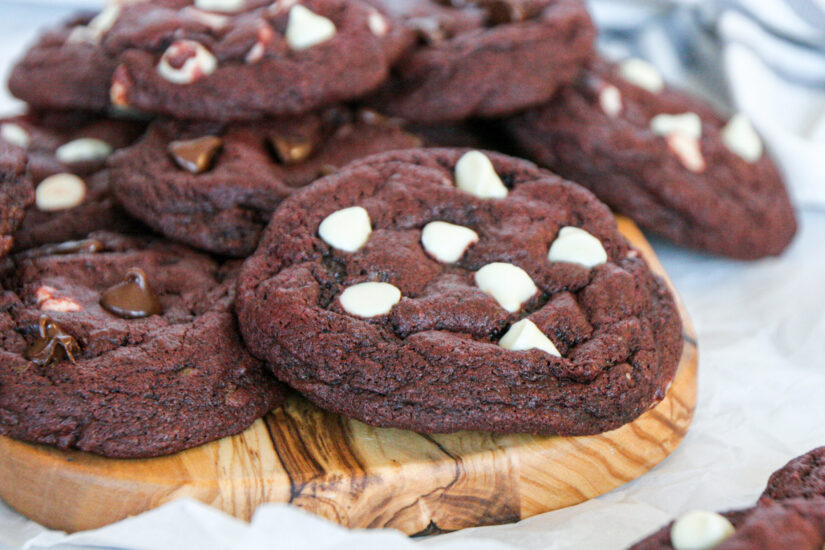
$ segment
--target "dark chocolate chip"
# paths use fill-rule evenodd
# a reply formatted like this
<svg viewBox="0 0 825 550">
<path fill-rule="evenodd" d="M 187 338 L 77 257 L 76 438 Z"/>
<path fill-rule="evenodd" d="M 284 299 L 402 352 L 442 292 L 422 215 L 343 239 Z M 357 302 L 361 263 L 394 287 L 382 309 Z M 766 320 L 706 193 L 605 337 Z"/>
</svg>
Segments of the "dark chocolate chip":
<svg viewBox="0 0 825 550">
<path fill-rule="evenodd" d="M 483 2 L 488 11 L 488 23 L 496 25 L 522 21 L 528 19 L 530 15 L 527 11 L 523 3 L 515 2 L 511 0 L 490 0 Z"/>
<path fill-rule="evenodd" d="M 309 158 L 315 148 L 315 144 L 311 140 L 300 137 L 288 137 L 277 135 L 270 135 L 269 142 L 276 157 L 283 165 L 293 165 L 304 161 Z"/>
<path fill-rule="evenodd" d="M 415 30 L 424 41 L 430 44 L 437 44 L 443 41 L 449 37 L 446 31 L 437 19 L 429 17 L 415 17 L 408 20 L 408 25 Z"/>
<path fill-rule="evenodd" d="M 128 271 L 124 280 L 110 288 L 103 294 L 100 303 L 103 308 L 113 314 L 126 319 L 134 319 L 146 317 L 155 314 L 162 314 L 163 310 L 160 302 L 148 283 L 146 272 L 138 268 L 133 268 Z"/>
<path fill-rule="evenodd" d="M 205 136 L 188 140 L 179 140 L 169 143 L 168 148 L 168 152 L 180 167 L 194 174 L 200 174 L 210 169 L 217 154 L 223 146 L 223 140 L 216 136 Z"/>
<path fill-rule="evenodd" d="M 80 347 L 75 338 L 64 331 L 56 322 L 44 315 L 39 318 L 38 327 L 38 337 L 27 349 L 25 353 L 26 358 L 39 366 L 45 366 L 52 362 L 58 362 L 68 359 L 74 363 L 74 356 L 80 353 Z"/>
</svg>

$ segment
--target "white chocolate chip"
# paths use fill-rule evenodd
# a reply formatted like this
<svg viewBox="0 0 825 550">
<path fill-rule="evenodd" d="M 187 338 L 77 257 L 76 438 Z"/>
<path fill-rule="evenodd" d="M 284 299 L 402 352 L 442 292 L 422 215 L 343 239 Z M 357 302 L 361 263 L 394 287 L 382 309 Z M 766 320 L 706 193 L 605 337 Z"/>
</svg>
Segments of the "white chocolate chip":
<svg viewBox="0 0 825 550">
<path fill-rule="evenodd" d="M 513 351 L 520 351 L 534 349 L 538 349 L 556 357 L 562 357 L 553 343 L 533 322 L 528 319 L 524 319 L 513 324 L 504 336 L 499 340 L 499 345 L 504 348 Z"/>
<path fill-rule="evenodd" d="M 502 182 L 489 158 L 479 151 L 471 151 L 464 154 L 457 163 L 455 169 L 455 180 L 457 188 L 482 198 L 505 198 L 508 194 L 508 190 Z"/>
<path fill-rule="evenodd" d="M 667 136 L 676 133 L 680 133 L 697 140 L 701 138 L 702 132 L 702 123 L 700 117 L 696 114 L 691 112 L 677 115 L 661 114 L 654 117 L 650 123 L 651 130 L 656 134 L 662 136 Z"/>
<path fill-rule="evenodd" d="M 470 228 L 441 221 L 435 221 L 427 224 L 422 230 L 421 241 L 424 248 L 428 253 L 441 262 L 450 264 L 459 260 L 469 246 L 479 240 L 478 234 Z"/>
<path fill-rule="evenodd" d="M 40 306 L 40 310 L 54 312 L 75 312 L 82 311 L 82 306 L 72 298 L 56 298 L 45 300 Z"/>
<path fill-rule="evenodd" d="M 56 150 L 55 155 L 58 161 L 65 164 L 84 162 L 100 161 L 108 157 L 112 152 L 112 147 L 107 143 L 99 139 L 91 138 L 79 138 L 63 145 Z"/>
<path fill-rule="evenodd" d="M 599 94 L 599 102 L 603 112 L 611 118 L 616 118 L 621 113 L 623 106 L 620 90 L 612 85 L 608 85 L 603 87 Z"/>
<path fill-rule="evenodd" d="M 730 151 L 739 156 L 748 162 L 753 163 L 760 159 L 763 154 L 763 144 L 761 139 L 748 118 L 744 115 L 740 113 L 733 116 L 722 131 L 723 142 Z"/>
<path fill-rule="evenodd" d="M 511 313 L 518 311 L 524 302 L 533 296 L 537 291 L 537 287 L 529 275 L 521 268 L 512 264 L 495 262 L 486 265 L 475 273 L 475 282 L 479 289 L 493 297 L 504 309 Z"/>
<path fill-rule="evenodd" d="M 698 173 L 704 171 L 706 167 L 705 161 L 701 151 L 699 140 L 693 138 L 680 133 L 674 133 L 666 137 L 669 149 L 679 158 L 681 163 L 690 171 Z"/>
<path fill-rule="evenodd" d="M 301 5 L 295 5 L 290 10 L 285 36 L 288 43 L 293 50 L 303 50 L 330 40 L 335 36 L 337 30 L 335 24 L 325 17 L 318 15 Z"/>
<path fill-rule="evenodd" d="M 664 81 L 658 70 L 650 63 L 641 59 L 636 58 L 632 58 L 626 60 L 619 65 L 619 74 L 621 78 L 628 82 L 655 94 L 660 93 L 664 88 Z"/>
<path fill-rule="evenodd" d="M 706 166 L 701 150 L 699 140 L 702 134 L 702 123 L 700 117 L 694 113 L 685 113 L 676 115 L 662 114 L 655 116 L 650 123 L 651 130 L 656 134 L 665 137 L 670 149 L 687 169 L 696 172 L 702 172 Z"/>
<path fill-rule="evenodd" d="M 339 298 L 342 308 L 349 313 L 364 318 L 368 318 L 389 313 L 394 305 L 401 300 L 401 291 L 392 284 L 380 282 L 366 282 L 351 286 L 344 290 Z"/>
<path fill-rule="evenodd" d="M 69 209 L 78 206 L 83 202 L 86 192 L 86 186 L 83 180 L 77 176 L 69 173 L 58 173 L 44 179 L 37 187 L 35 193 L 35 200 L 37 208 L 42 211 L 55 211 Z"/>
<path fill-rule="evenodd" d="M 95 17 L 91 19 L 87 25 L 81 25 L 74 27 L 67 38 L 67 43 L 80 43 L 84 42 L 95 43 L 99 42 L 104 34 L 114 26 L 122 11 L 122 7 L 118 4 L 109 4 L 99 13 Z"/>
<path fill-rule="evenodd" d="M 250 64 L 256 63 L 262 59 L 265 52 L 265 46 L 262 42 L 257 42 L 250 49 L 245 57 L 245 63 Z"/>
<path fill-rule="evenodd" d="M 240 11 L 244 6 L 246 0 L 195 0 L 195 7 L 203 10 L 228 13 Z"/>
<path fill-rule="evenodd" d="M 683 515 L 675 521 L 671 529 L 670 538 L 675 550 L 710 550 L 721 544 L 735 532 L 733 525 L 724 517 L 716 513 L 703 511 L 694 511 Z"/>
<path fill-rule="evenodd" d="M 376 10 L 372 10 L 368 18 L 368 25 L 372 33 L 376 36 L 380 37 L 385 36 L 389 28 L 386 18 Z"/>
<path fill-rule="evenodd" d="M 170 45 L 162 56 L 157 68 L 159 74 L 166 80 L 175 84 L 189 84 L 205 76 L 212 74 L 216 69 L 218 64 L 216 57 L 200 43 L 190 40 L 178 40 Z M 185 55 L 187 56 L 181 67 L 173 67 L 170 63 L 170 59 L 175 59 Z"/>
<path fill-rule="evenodd" d="M 127 88 L 121 81 L 114 80 L 110 89 L 110 101 L 115 108 L 124 109 L 130 108 L 127 99 Z"/>
<path fill-rule="evenodd" d="M 606 263 L 608 258 L 607 254 L 600 240 L 584 230 L 577 227 L 567 226 L 561 228 L 556 238 L 549 249 L 548 258 L 551 262 L 564 262 L 577 263 L 589 268 Z"/>
<path fill-rule="evenodd" d="M 189 6 L 181 10 L 181 15 L 214 30 L 221 30 L 226 27 L 229 22 L 229 18 L 226 16 L 214 13 L 209 13 Z"/>
<path fill-rule="evenodd" d="M 27 131 L 19 125 L 14 123 L 5 123 L 0 126 L 0 138 L 11 144 L 24 149 L 28 147 L 31 141 L 31 137 Z"/>
<path fill-rule="evenodd" d="M 372 231 L 371 222 L 368 212 L 360 206 L 356 206 L 339 210 L 327 216 L 321 223 L 318 230 L 319 235 L 326 243 L 335 248 L 349 252 L 354 252 L 361 248 L 367 241 Z"/>
</svg>

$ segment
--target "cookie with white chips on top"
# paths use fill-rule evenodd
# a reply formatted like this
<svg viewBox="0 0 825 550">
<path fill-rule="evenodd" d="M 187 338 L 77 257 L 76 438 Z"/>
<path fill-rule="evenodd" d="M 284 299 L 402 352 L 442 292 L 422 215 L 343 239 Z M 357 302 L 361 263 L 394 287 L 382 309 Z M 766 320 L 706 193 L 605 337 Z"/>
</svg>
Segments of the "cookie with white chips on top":
<svg viewBox="0 0 825 550">
<path fill-rule="evenodd" d="M 793 239 L 797 226 L 791 202 L 782 180 L 752 124 L 741 113 L 727 119 L 701 101 L 667 87 L 658 71 L 643 60 L 631 59 L 614 66 L 602 60 L 583 73 L 577 84 L 564 88 L 550 103 L 508 119 L 504 125 L 519 149 L 529 157 L 556 172 L 587 187 L 614 210 L 632 218 L 641 227 L 685 246 L 738 259 L 755 259 L 781 253 Z"/>
<path fill-rule="evenodd" d="M 298 114 L 365 94 L 385 80 L 409 33 L 359 0 L 174 0 L 133 1 L 112 1 L 97 15 L 79 15 L 41 36 L 11 73 L 9 88 L 14 95 L 39 108 L 81 108 L 102 111 L 111 105 L 123 109 L 135 109 L 184 118 L 228 121 L 272 115 Z"/>
<path fill-rule="evenodd" d="M 466 429 L 575 435 L 599 433 L 628 423 L 663 398 L 674 375 L 681 351 L 681 324 L 671 294 L 619 232 L 610 211 L 585 189 L 539 169 L 529 162 L 494 153 L 457 149 L 414 149 L 380 154 L 357 161 L 301 190 L 278 206 L 255 254 L 246 261 L 240 276 L 236 306 L 245 343 L 279 377 L 319 406 L 376 425 L 439 433 Z"/>
</svg>

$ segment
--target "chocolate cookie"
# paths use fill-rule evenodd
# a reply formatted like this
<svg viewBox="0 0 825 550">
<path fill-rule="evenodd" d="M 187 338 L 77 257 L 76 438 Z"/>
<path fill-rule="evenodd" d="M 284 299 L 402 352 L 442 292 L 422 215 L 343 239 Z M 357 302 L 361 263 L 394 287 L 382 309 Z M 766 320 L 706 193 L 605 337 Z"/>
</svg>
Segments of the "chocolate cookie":
<svg viewBox="0 0 825 550">
<path fill-rule="evenodd" d="M 368 111 L 355 114 L 338 108 L 298 117 L 223 125 L 216 123 L 186 123 L 167 120 L 154 123 L 139 143 L 112 156 L 110 167 L 115 194 L 130 213 L 166 236 L 211 252 L 233 256 L 247 256 L 254 251 L 261 232 L 278 204 L 298 188 L 354 159 L 378 152 L 419 146 L 421 141 L 389 121 Z"/>
<path fill-rule="evenodd" d="M 825 497 L 813 500 L 793 499 L 781 501 L 766 500 L 753 508 L 721 514 L 702 512 L 693 512 L 685 515 L 644 540 L 632 546 L 629 550 L 783 550 L 787 549 L 802 550 L 822 550 L 825 539 Z"/>
<path fill-rule="evenodd" d="M 786 465 L 771 476 L 762 497 L 776 500 L 794 498 L 802 498 L 811 499 L 821 497 L 825 498 L 825 447 L 820 447 L 792 460 Z"/>
<path fill-rule="evenodd" d="M 12 235 L 23 219 L 25 209 L 34 201 L 34 194 L 32 184 L 26 173 L 26 154 L 22 148 L 8 143 L 0 138 L 0 257 L 4 256 L 11 249 L 13 242 Z"/>
<path fill-rule="evenodd" d="M 245 342 L 281 378 L 321 407 L 373 424 L 430 432 L 448 432 L 465 429 L 574 435 L 598 433 L 628 423 L 663 398 L 675 371 L 681 349 L 681 324 L 671 294 L 620 234 L 608 209 L 583 188 L 542 171 L 528 162 L 492 153 L 444 149 L 389 152 L 356 162 L 283 201 L 274 215 L 255 254 L 245 262 L 239 280 L 237 309 Z"/>
<path fill-rule="evenodd" d="M 253 119 L 265 115 L 293 115 L 360 96 L 378 86 L 386 77 L 406 38 L 393 22 L 359 0 L 210 0 L 160 0 L 110 5 L 93 18 L 81 15 L 43 36 L 12 71 L 9 87 L 13 94 L 37 107 L 78 107 L 101 110 L 112 104 L 184 118 L 218 120 Z"/>
<path fill-rule="evenodd" d="M 575 85 L 564 88 L 552 102 L 509 119 L 504 126 L 526 155 L 567 178 L 582 183 L 616 211 L 630 217 L 643 228 L 686 246 L 739 259 L 754 259 L 783 252 L 796 232 L 796 218 L 785 187 L 753 126 L 740 114 L 727 121 L 701 101 L 666 87 L 655 68 L 639 60 L 629 60 L 617 66 L 598 61 Z"/>
<path fill-rule="evenodd" d="M 392 80 L 371 100 L 378 110 L 419 122 L 433 122 L 464 119 L 473 116 L 492 117 L 505 115 L 549 101 L 560 85 L 572 82 L 585 62 L 593 55 L 594 28 L 584 5 L 580 0 L 471 0 L 467 1 L 411 0 L 369 0 L 377 9 L 402 22 L 418 35 L 418 41 L 394 68 Z"/>
<path fill-rule="evenodd" d="M 68 112 L 35 113 L 10 119 L 0 120 L 0 140 L 15 144 L 26 149 L 29 161 L 27 171 L 37 190 L 37 200 L 27 210 L 20 226 L 14 235 L 14 250 L 21 250 L 46 244 L 83 238 L 88 233 L 99 230 L 134 232 L 143 230 L 140 224 L 130 219 L 110 194 L 108 173 L 104 168 L 105 161 L 111 152 L 130 144 L 142 133 L 146 125 L 140 121 L 105 118 L 88 113 Z"/>
<path fill-rule="evenodd" d="M 244 350 L 231 309 L 237 266 L 221 267 L 205 256 L 170 243 L 99 233 L 79 242 L 50 245 L 13 256 L 0 277 L 4 290 L 0 296 L 0 433 L 26 441 L 82 450 L 112 457 L 147 457 L 172 453 L 241 431 L 283 400 L 283 388 Z"/>
</svg>

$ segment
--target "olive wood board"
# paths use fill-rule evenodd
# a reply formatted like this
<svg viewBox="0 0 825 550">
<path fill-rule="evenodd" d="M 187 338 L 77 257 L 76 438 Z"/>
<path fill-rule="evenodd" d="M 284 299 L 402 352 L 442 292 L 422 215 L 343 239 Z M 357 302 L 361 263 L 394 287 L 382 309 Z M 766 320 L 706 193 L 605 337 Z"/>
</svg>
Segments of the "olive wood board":
<svg viewBox="0 0 825 550">
<path fill-rule="evenodd" d="M 375 428 L 319 409 L 297 395 L 240 434 L 169 456 L 149 459 L 109 459 L 77 451 L 64 451 L 0 437 L 0 497 L 17 511 L 46 526 L 71 532 L 99 527 L 142 512 L 181 497 L 192 497 L 247 521 L 261 503 L 289 503 L 348 527 L 395 528 L 411 535 L 448 531 L 474 526 L 513 522 L 538 514 L 583 502 L 616 488 L 647 472 L 671 453 L 682 440 L 692 420 L 697 394 L 697 350 L 693 327 L 677 295 L 684 328 L 684 349 L 676 377 L 664 400 L 632 422 L 615 430 L 594 436 L 564 437 L 463 432 L 443 435 L 424 435 L 402 430 Z M 619 217 L 619 229 L 640 250 L 654 271 L 668 279 L 650 246 L 633 222 Z"/>
</svg>

